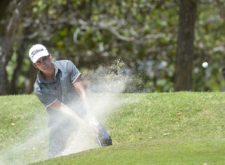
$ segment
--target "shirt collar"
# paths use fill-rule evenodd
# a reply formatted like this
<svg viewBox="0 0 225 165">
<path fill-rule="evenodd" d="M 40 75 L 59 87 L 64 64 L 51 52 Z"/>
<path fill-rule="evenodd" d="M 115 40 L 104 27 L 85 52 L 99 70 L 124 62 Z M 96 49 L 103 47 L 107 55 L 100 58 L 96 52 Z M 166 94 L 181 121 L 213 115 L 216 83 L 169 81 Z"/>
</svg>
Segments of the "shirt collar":
<svg viewBox="0 0 225 165">
<path fill-rule="evenodd" d="M 41 72 L 39 71 L 37 75 L 37 79 L 39 83 L 49 83 L 57 81 L 56 80 L 56 78 L 57 74 L 61 71 L 53 62 L 53 64 L 55 68 L 55 75 L 53 80 L 46 80 Z"/>
</svg>

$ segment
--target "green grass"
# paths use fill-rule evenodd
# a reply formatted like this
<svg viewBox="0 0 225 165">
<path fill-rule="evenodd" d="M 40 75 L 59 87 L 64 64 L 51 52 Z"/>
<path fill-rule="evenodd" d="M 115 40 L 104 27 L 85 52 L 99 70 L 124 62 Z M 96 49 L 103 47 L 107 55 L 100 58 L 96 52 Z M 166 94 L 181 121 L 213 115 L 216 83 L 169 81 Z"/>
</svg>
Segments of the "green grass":
<svg viewBox="0 0 225 165">
<path fill-rule="evenodd" d="M 132 165 L 176 165 L 185 164 L 190 165 L 194 164 L 199 165 L 221 165 L 225 163 L 225 93 L 205 93 L 179 92 L 177 93 L 162 93 L 140 94 L 122 94 L 118 97 L 121 102 L 121 106 L 108 116 L 106 126 L 112 136 L 114 145 L 110 147 L 94 149 L 37 163 L 38 164 L 69 164 L 84 165 L 88 164 L 105 165 L 123 165 L 127 164 Z M 1 123 L 0 132 L 0 143 L 1 149 L 6 148 L 31 135 L 34 127 L 38 130 L 46 128 L 46 113 L 35 96 L 10 96 L 0 97 L 0 119 Z M 36 149 L 24 152 L 27 158 L 28 156 L 32 157 L 26 161 L 29 163 L 33 160 L 38 160 L 46 158 L 46 142 L 41 142 Z M 9 162 L 13 162 L 13 158 L 9 157 Z M 31 122 L 32 127 L 28 126 Z M 5 152 L 2 149 L 0 153 Z"/>
<path fill-rule="evenodd" d="M 223 93 L 174 93 L 160 94 L 156 93 L 154 94 L 131 94 L 123 96 L 125 98 L 123 104 L 118 111 L 113 114 L 109 121 L 109 127 L 116 143 L 124 143 L 137 142 L 145 140 L 171 140 L 180 139 L 194 141 L 192 140 L 217 139 L 225 138 L 225 124 L 224 120 L 225 110 L 225 102 Z"/>
<path fill-rule="evenodd" d="M 102 149 L 92 150 L 78 154 L 72 155 L 66 157 L 62 157 L 50 160 L 46 162 L 39 163 L 39 165 L 45 164 L 52 165 L 58 164 L 63 165 L 78 164 L 87 165 L 94 164 L 99 165 L 103 165 L 107 164 L 111 165 L 152 165 L 150 164 L 159 165 L 163 164 L 166 165 L 173 165 L 194 164 L 198 165 L 209 164 L 224 164 L 225 160 L 224 155 L 224 143 L 211 143 L 205 142 L 202 144 L 200 142 L 196 143 L 185 143 L 181 144 L 173 143 L 169 143 L 153 144 L 145 142 L 141 144 L 134 144 L 118 146 L 111 147 Z"/>
<path fill-rule="evenodd" d="M 47 140 L 46 136 L 40 139 L 38 132 L 42 130 L 46 130 L 47 123 L 47 119 L 46 112 L 43 107 L 34 95 L 22 95 L 20 96 L 1 96 L 0 99 L 1 104 L 0 105 L 0 150 L 0 164 L 24 164 L 24 162 L 28 163 L 34 160 L 41 160 L 47 157 L 46 155 L 47 151 Z"/>
</svg>

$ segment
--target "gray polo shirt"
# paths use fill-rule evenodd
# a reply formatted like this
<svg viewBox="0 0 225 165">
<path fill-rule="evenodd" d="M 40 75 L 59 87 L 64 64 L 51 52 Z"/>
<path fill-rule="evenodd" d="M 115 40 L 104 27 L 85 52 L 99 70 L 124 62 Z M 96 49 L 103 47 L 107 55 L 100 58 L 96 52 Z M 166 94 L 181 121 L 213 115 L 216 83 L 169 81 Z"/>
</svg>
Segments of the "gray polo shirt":
<svg viewBox="0 0 225 165">
<path fill-rule="evenodd" d="M 40 100 L 46 107 L 47 108 L 53 103 L 57 100 L 67 105 L 75 99 L 76 99 L 78 95 L 74 89 L 73 84 L 79 76 L 80 74 L 79 70 L 76 67 L 71 61 L 67 60 L 58 60 L 60 61 L 56 61 L 53 63 L 55 67 L 55 75 L 54 79 L 49 81 L 49 80 L 44 79 L 44 78 L 41 72 L 38 73 L 37 76 L 34 86 L 34 91 Z"/>
</svg>

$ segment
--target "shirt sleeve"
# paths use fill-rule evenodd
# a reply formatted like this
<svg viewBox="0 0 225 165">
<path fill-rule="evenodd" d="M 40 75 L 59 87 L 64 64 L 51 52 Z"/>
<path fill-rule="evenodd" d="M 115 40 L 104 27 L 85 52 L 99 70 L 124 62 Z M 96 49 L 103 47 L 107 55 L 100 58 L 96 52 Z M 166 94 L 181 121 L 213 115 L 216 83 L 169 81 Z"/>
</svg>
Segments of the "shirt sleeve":
<svg viewBox="0 0 225 165">
<path fill-rule="evenodd" d="M 47 108 L 52 105 L 56 100 L 57 102 L 57 98 L 52 94 L 50 93 L 52 92 L 45 91 L 40 89 L 40 86 L 35 83 L 34 88 L 34 92 L 39 99 L 42 103 Z"/>
<path fill-rule="evenodd" d="M 79 77 L 81 73 L 80 72 L 74 64 L 70 61 L 68 61 L 67 68 L 68 71 L 70 75 L 70 79 L 72 83 L 74 83 L 78 77 Z"/>
</svg>

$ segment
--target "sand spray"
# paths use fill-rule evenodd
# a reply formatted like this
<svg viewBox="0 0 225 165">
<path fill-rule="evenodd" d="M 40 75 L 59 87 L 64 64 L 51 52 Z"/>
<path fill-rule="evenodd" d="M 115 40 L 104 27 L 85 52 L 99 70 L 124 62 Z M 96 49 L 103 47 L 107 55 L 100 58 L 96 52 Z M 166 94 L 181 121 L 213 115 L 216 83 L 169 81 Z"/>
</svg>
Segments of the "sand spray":
<svg viewBox="0 0 225 165">
<path fill-rule="evenodd" d="M 90 77 L 86 79 L 88 100 L 90 107 L 86 116 L 82 118 L 70 109 L 64 107 L 63 114 L 59 120 L 52 127 L 56 128 L 62 123 L 66 120 L 70 119 L 72 124 L 76 125 L 76 131 L 70 132 L 70 136 L 67 142 L 65 149 L 58 156 L 66 155 L 83 151 L 89 149 L 99 147 L 99 146 L 96 142 L 96 131 L 94 125 L 99 122 L 104 125 L 107 119 L 107 116 L 114 110 L 119 107 L 121 103 L 118 96 L 125 88 L 126 84 L 129 79 L 120 72 L 120 68 L 116 65 L 111 69 L 102 67 L 96 71 L 92 73 Z M 49 129 L 46 123 L 48 122 L 42 122 L 46 124 L 44 124 L 34 131 L 33 130 L 32 134 L 22 139 L 18 138 L 19 141 L 6 147 L 7 148 L 0 149 L 0 165 L 8 164 L 6 165 L 15 164 L 19 165 L 22 164 L 27 164 L 38 161 L 48 159 L 48 145 Z M 32 129 L 34 126 L 36 120 L 45 120 L 47 114 L 39 114 L 37 109 L 37 114 L 35 114 L 34 123 L 31 122 L 28 127 Z"/>
</svg>

